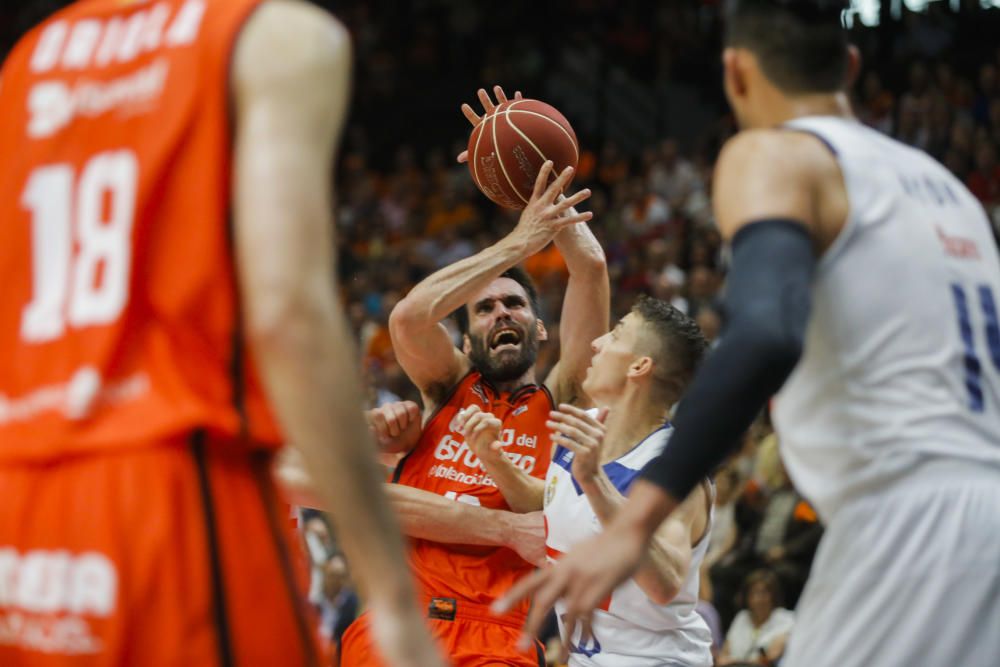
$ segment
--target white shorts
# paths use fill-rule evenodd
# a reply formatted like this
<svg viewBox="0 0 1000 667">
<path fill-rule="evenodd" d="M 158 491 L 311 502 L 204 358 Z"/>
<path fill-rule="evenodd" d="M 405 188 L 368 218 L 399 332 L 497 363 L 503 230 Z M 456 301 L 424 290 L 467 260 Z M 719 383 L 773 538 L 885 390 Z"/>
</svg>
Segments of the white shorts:
<svg viewBox="0 0 1000 667">
<path fill-rule="evenodd" d="M 947 462 L 930 464 L 880 494 L 861 498 L 840 509 L 826 530 L 797 611 L 797 620 L 782 667 L 996 667 L 1000 662 L 1000 471 L 964 464 Z"/>
</svg>

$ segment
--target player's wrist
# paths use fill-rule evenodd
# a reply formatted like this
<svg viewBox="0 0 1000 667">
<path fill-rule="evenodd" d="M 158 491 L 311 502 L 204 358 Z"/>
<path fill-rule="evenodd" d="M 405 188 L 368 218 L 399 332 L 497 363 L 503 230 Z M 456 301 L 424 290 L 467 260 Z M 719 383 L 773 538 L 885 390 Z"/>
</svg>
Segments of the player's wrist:
<svg viewBox="0 0 1000 667">
<path fill-rule="evenodd" d="M 498 511 L 498 524 L 500 528 L 500 536 L 501 546 L 513 548 L 520 542 L 523 532 L 519 520 L 521 516 L 513 512 L 505 511 Z"/>
</svg>

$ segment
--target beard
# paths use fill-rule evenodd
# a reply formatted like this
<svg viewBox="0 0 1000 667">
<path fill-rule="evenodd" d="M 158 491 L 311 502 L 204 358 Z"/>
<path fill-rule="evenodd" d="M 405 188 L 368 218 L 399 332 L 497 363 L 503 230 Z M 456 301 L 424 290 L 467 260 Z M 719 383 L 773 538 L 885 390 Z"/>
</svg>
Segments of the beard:
<svg viewBox="0 0 1000 667">
<path fill-rule="evenodd" d="M 509 382 L 517 379 L 526 373 L 536 362 L 538 349 L 537 330 L 533 325 L 527 331 L 521 340 L 520 348 L 515 351 L 504 351 L 498 354 L 490 350 L 487 340 L 492 336 L 492 332 L 487 336 L 479 336 L 469 335 L 470 343 L 470 350 L 469 357 L 473 365 L 485 379 L 495 384 Z"/>
</svg>

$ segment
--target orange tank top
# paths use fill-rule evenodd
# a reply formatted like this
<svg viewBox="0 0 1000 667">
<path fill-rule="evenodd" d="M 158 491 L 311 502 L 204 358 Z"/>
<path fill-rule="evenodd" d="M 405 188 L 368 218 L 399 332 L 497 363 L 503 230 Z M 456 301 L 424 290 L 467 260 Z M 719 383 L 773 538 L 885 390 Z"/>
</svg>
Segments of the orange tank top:
<svg viewBox="0 0 1000 667">
<path fill-rule="evenodd" d="M 450 397 L 427 423 L 415 448 L 399 463 L 393 477 L 394 482 L 434 492 L 457 501 L 494 509 L 510 509 L 501 493 L 460 434 L 453 429 L 453 421 L 460 410 L 469 405 L 478 405 L 482 410 L 491 412 L 503 422 L 502 441 L 506 443 L 505 452 L 515 465 L 537 478 L 544 479 L 550 460 L 551 440 L 545 423 L 554 405 L 551 395 L 544 387 L 528 385 L 512 393 L 499 393 L 476 371 L 472 371 L 454 388 Z M 446 544 L 418 539 L 412 541 L 411 562 L 425 598 L 442 597 L 487 605 L 507 591 L 514 582 L 532 571 L 534 567 L 506 548 Z M 524 604 L 514 612 L 515 617 L 526 614 L 529 605 Z"/>
<path fill-rule="evenodd" d="M 43 23 L 18 42 L 0 71 L 0 267 L 4 290 L 0 314 L 0 461 L 38 460 L 165 439 L 197 428 L 264 447 L 276 446 L 281 438 L 242 342 L 231 237 L 232 110 L 229 103 L 229 66 L 239 30 L 260 0 L 80 0 Z"/>
</svg>

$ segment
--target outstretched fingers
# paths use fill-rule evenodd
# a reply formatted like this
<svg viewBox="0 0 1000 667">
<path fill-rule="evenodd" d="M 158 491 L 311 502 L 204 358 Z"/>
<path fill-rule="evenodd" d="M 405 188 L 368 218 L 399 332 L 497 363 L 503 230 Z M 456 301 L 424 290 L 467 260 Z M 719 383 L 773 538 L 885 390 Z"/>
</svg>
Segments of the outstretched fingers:
<svg viewBox="0 0 1000 667">
<path fill-rule="evenodd" d="M 469 104 L 463 103 L 461 106 L 461 112 L 470 123 L 474 126 L 478 125 L 482 121 L 482 117 L 477 114 Z"/>
<path fill-rule="evenodd" d="M 572 208 L 586 200 L 593 194 L 589 188 L 585 188 L 569 196 L 564 198 L 557 203 L 558 209 L 561 212 L 567 211 L 568 209 Z"/>
<path fill-rule="evenodd" d="M 532 605 L 527 616 L 521 636 L 518 641 L 518 649 L 527 650 L 534 638 L 538 636 L 542 627 L 546 620 L 549 612 L 561 596 L 566 587 L 559 569 L 554 567 L 537 571 L 549 574 L 535 591 L 532 597 Z"/>
<path fill-rule="evenodd" d="M 546 187 L 550 175 L 553 169 L 553 163 L 551 160 L 547 160 L 541 167 L 536 178 L 532 195 L 532 200 L 537 200 L 546 193 Z"/>
<path fill-rule="evenodd" d="M 492 114 L 495 110 L 496 106 L 485 89 L 480 88 L 477 92 L 478 98 L 483 106 L 486 115 Z"/>
</svg>

